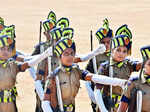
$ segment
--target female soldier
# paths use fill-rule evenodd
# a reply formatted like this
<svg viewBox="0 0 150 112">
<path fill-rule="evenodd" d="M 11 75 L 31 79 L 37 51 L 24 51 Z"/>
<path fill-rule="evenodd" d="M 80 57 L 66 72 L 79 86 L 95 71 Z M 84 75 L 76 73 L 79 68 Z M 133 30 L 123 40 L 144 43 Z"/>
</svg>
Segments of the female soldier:
<svg viewBox="0 0 150 112">
<path fill-rule="evenodd" d="M 66 38 L 59 40 L 56 44 L 54 51 L 57 55 L 61 63 L 60 67 L 56 68 L 51 75 L 48 80 L 46 84 L 44 100 L 42 103 L 42 107 L 44 111 L 45 112 L 59 112 L 60 110 L 59 106 L 60 107 L 62 107 L 61 110 L 61 112 L 63 108 L 64 112 L 75 112 L 75 98 L 78 92 L 80 85 L 80 79 L 91 81 L 104 84 L 109 84 L 123 86 L 126 81 L 127 80 L 114 79 L 107 77 L 98 75 L 94 75 L 89 73 L 86 71 L 80 69 L 77 65 L 73 64 L 73 61 L 75 57 L 76 49 L 75 43 L 72 39 Z M 57 93 L 58 91 L 62 93 L 58 94 Z M 60 104 L 61 100 L 63 102 Z M 59 79 L 59 83 L 58 81 L 57 79 Z M 56 98 L 59 97 L 60 99 Z M 62 98 L 62 99 L 60 98 L 61 96 Z"/>
<path fill-rule="evenodd" d="M 132 61 L 128 59 L 127 58 L 128 54 L 129 56 L 131 52 L 131 44 L 132 42 L 128 35 L 119 35 L 112 39 L 112 53 L 110 63 L 109 65 L 109 61 L 107 61 L 101 64 L 99 71 L 100 74 L 107 75 L 109 74 L 109 67 L 112 67 L 113 69 L 113 71 L 110 71 L 113 73 L 113 77 L 115 77 L 123 79 L 128 79 L 130 76 L 132 72 L 137 71 L 141 68 L 141 63 Z M 100 89 L 102 89 L 103 97 L 105 105 L 108 110 L 110 109 L 110 106 L 114 106 L 111 104 L 114 102 L 110 101 L 110 88 L 109 86 L 105 86 L 98 84 L 95 86 Z M 112 87 L 112 97 L 115 104 L 114 110 L 115 112 L 118 106 L 118 102 L 120 97 L 122 93 L 122 88 L 117 86 L 118 87 Z M 97 101 L 98 103 L 98 100 Z"/>
<path fill-rule="evenodd" d="M 49 49 L 40 55 L 37 56 L 31 60 L 20 64 L 16 63 L 16 61 L 10 57 L 14 56 L 13 55 L 14 43 L 13 43 L 14 41 L 6 35 L 0 37 L 0 112 L 17 112 L 16 103 L 16 92 L 14 88 L 15 86 L 16 81 L 16 77 L 18 73 L 23 71 L 30 67 L 35 65 L 36 64 L 37 64 L 48 56 L 52 54 L 51 51 L 51 49 Z"/>
<path fill-rule="evenodd" d="M 139 80 L 138 81 L 138 77 L 137 80 L 133 79 L 132 78 L 132 83 L 128 84 L 126 89 L 124 91 L 121 99 L 121 103 L 119 107 L 118 112 L 126 112 L 127 108 L 128 110 L 128 112 L 135 112 L 139 111 L 136 106 L 137 106 L 137 103 L 136 103 L 138 99 L 136 99 L 137 95 L 137 94 L 139 90 L 142 91 L 142 102 L 140 103 L 143 103 L 139 105 L 139 107 L 142 106 L 141 112 L 149 112 L 150 110 L 150 46 L 144 46 L 146 47 L 142 47 L 141 50 L 140 50 L 143 57 L 143 70 L 142 68 L 141 72 Z"/>
</svg>

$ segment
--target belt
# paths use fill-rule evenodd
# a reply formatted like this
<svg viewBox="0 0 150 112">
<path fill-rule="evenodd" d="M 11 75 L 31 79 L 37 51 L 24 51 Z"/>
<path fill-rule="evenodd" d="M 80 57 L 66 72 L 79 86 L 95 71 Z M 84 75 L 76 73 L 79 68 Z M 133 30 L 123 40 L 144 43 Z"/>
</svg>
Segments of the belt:
<svg viewBox="0 0 150 112">
<path fill-rule="evenodd" d="M 73 104 L 69 104 L 71 105 L 64 105 L 64 111 L 67 112 L 73 112 L 75 107 Z"/>
<path fill-rule="evenodd" d="M 112 94 L 112 97 L 115 101 L 115 107 L 118 107 L 119 105 L 118 101 L 122 100 L 121 99 L 121 95 Z"/>
<path fill-rule="evenodd" d="M 14 102 L 16 100 L 17 92 L 16 87 L 14 87 L 10 89 L 7 89 L 0 91 L 0 103 L 7 103 Z"/>
</svg>

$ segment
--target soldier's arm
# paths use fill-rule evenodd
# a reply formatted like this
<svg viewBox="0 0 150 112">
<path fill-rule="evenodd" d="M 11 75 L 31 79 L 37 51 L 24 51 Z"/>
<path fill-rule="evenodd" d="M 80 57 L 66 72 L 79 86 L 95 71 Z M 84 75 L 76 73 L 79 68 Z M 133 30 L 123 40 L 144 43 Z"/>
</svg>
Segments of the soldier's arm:
<svg viewBox="0 0 150 112">
<path fill-rule="evenodd" d="M 117 112 L 126 112 L 126 111 L 128 108 L 130 101 L 131 95 L 131 91 L 134 87 L 134 83 L 132 83 L 129 85 L 128 86 L 124 91 L 121 99 L 121 103 L 120 104 Z"/>
<path fill-rule="evenodd" d="M 40 45 L 36 45 L 33 52 L 32 51 L 32 56 L 35 55 L 40 54 Z"/>
<path fill-rule="evenodd" d="M 42 77 L 45 75 L 46 71 L 47 62 L 47 58 L 45 59 L 38 64 L 36 75 L 37 76 L 36 80 L 42 80 Z"/>
<path fill-rule="evenodd" d="M 46 62 L 47 60 L 46 59 L 44 60 L 38 64 L 36 75 L 36 78 L 34 83 L 36 91 L 41 101 L 43 100 L 44 94 L 44 90 L 42 85 L 42 81 L 43 77 L 45 74 Z"/>
<path fill-rule="evenodd" d="M 86 71 L 87 69 L 90 73 L 94 73 L 94 71 L 92 59 L 88 62 L 88 63 L 86 67 Z"/>
<path fill-rule="evenodd" d="M 44 112 L 52 112 L 52 107 L 54 109 L 58 106 L 57 97 L 57 93 L 56 84 L 55 77 L 53 77 L 49 78 L 46 82 L 45 87 L 44 100 L 42 102 L 42 107 Z"/>
<path fill-rule="evenodd" d="M 78 69 L 79 71 L 80 77 L 82 80 L 89 81 L 94 81 L 92 82 L 97 83 L 107 85 L 117 86 L 124 87 L 127 82 L 127 80 L 116 78 L 111 78 L 107 76 L 94 74 L 87 72 L 89 71 L 83 70 Z"/>
<path fill-rule="evenodd" d="M 90 52 L 86 55 L 80 57 L 76 57 L 74 60 L 75 63 L 82 62 L 92 59 L 93 57 L 99 54 L 101 54 L 105 52 L 106 50 L 105 45 L 104 44 L 100 44 L 98 48 Z"/>
<path fill-rule="evenodd" d="M 130 70 L 134 72 L 135 71 L 139 71 L 140 70 L 142 66 L 142 62 L 129 60 L 130 65 L 132 70 Z"/>
<path fill-rule="evenodd" d="M 46 51 L 41 54 L 36 56 L 30 60 L 18 65 L 18 69 L 17 72 L 21 72 L 26 70 L 27 69 L 36 65 L 49 56 L 52 55 L 52 48 L 48 48 Z"/>
<path fill-rule="evenodd" d="M 105 75 L 106 77 L 109 73 L 109 68 L 107 64 L 107 62 L 105 62 L 101 64 L 98 70 L 98 74 Z M 96 84 L 96 87 L 97 89 L 101 89 L 105 86 L 102 84 Z"/>
</svg>

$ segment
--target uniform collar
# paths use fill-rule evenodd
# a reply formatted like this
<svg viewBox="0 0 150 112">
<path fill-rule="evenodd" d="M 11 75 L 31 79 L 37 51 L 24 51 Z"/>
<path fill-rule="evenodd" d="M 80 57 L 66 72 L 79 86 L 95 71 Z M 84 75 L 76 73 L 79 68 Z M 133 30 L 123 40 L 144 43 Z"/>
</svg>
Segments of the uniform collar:
<svg viewBox="0 0 150 112">
<path fill-rule="evenodd" d="M 64 72 L 71 72 L 72 68 L 72 66 L 68 66 L 62 65 L 61 67 Z"/>
<path fill-rule="evenodd" d="M 125 63 L 126 65 L 126 62 L 128 61 L 124 60 L 120 62 L 117 62 L 113 60 L 110 60 L 110 65 L 115 65 L 119 68 L 123 66 Z"/>
<path fill-rule="evenodd" d="M 104 53 L 105 55 L 109 57 L 110 55 L 110 51 L 108 51 Z"/>
<path fill-rule="evenodd" d="M 3 65 L 1 66 L 5 68 L 7 66 L 8 62 L 8 60 L 4 60 L 0 59 L 0 65 Z"/>
</svg>

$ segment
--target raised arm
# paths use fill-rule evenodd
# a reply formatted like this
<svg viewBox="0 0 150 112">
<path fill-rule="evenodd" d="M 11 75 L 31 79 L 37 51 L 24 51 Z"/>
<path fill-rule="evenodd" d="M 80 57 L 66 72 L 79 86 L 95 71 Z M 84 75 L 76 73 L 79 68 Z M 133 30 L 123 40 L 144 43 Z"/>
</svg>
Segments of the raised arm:
<svg viewBox="0 0 150 112">
<path fill-rule="evenodd" d="M 93 57 L 99 54 L 101 54 L 105 52 L 106 50 L 106 48 L 104 44 L 100 44 L 98 48 L 92 51 L 86 55 L 80 57 L 76 57 L 74 60 L 75 63 L 82 62 L 92 59 Z"/>
<path fill-rule="evenodd" d="M 36 65 L 47 57 L 52 55 L 52 48 L 48 48 L 46 51 L 39 55 L 35 56 L 34 55 L 34 59 L 33 57 L 32 59 L 27 61 L 22 64 L 18 65 L 18 72 L 22 71 L 26 71 L 25 70 Z"/>
</svg>

